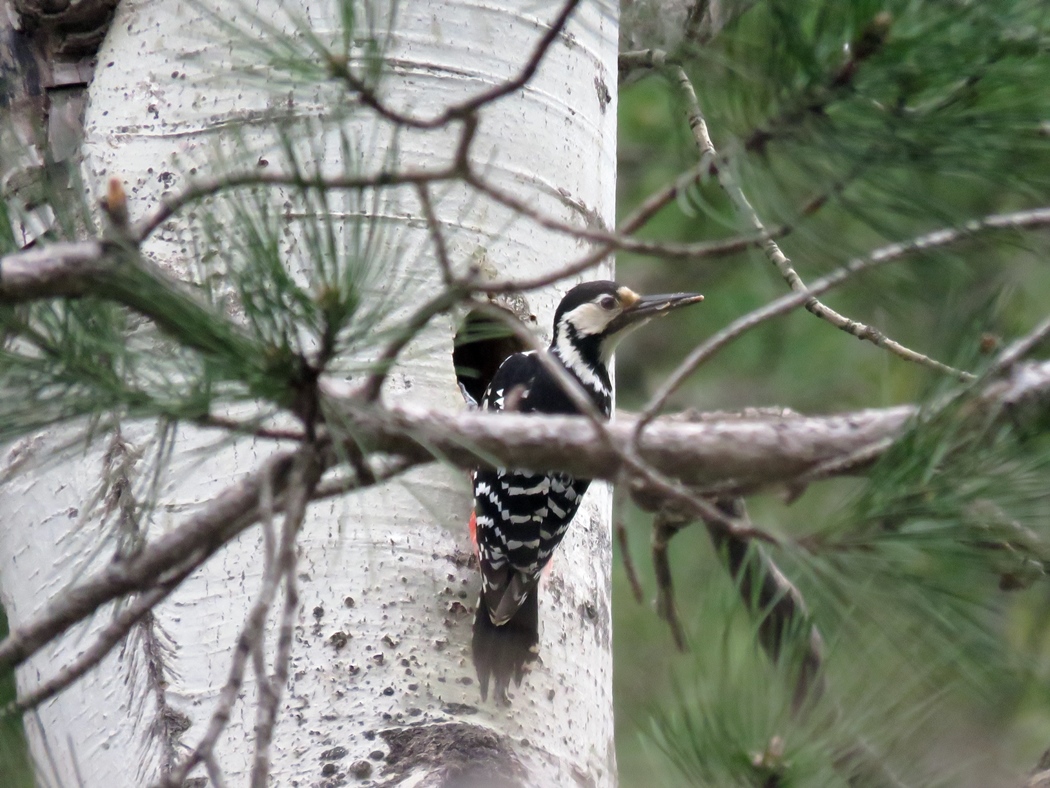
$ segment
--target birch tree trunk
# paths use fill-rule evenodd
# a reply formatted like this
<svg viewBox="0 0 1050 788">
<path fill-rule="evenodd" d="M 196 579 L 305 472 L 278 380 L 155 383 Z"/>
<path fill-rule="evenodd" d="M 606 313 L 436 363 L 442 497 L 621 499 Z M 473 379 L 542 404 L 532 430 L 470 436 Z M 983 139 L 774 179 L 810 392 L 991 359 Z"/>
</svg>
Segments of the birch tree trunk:
<svg viewBox="0 0 1050 788">
<path fill-rule="evenodd" d="M 541 659 L 507 708 L 481 702 L 469 655 L 472 610 L 479 586 L 466 534 L 470 487 L 461 472 L 430 465 L 397 482 L 311 507 L 297 542 L 299 594 L 291 664 L 271 751 L 272 784 L 333 785 L 369 779 L 386 784 L 460 784 L 472 779 L 542 786 L 615 784 L 611 691 L 610 496 L 606 485 L 593 484 L 541 592 Z M 272 127 L 279 116 L 324 117 L 337 85 L 279 91 L 232 70 L 231 61 L 252 55 L 187 0 L 123 0 L 100 54 L 87 109 L 84 174 L 89 199 L 97 199 L 113 176 L 125 183 L 133 221 L 198 178 L 219 171 L 221 151 L 239 168 L 248 149 L 256 166 L 280 167 Z M 149 785 L 164 777 L 207 728 L 249 608 L 261 589 L 264 528 L 247 530 L 192 576 L 95 670 L 26 720 L 41 785 Z M 266 458 L 278 444 L 242 439 L 217 443 L 217 434 L 181 426 L 152 511 L 141 507 L 150 490 L 155 425 L 125 422 L 119 433 L 97 438 L 88 452 L 57 452 L 69 433 L 41 435 L 10 450 L 0 493 L 0 594 L 13 626 L 39 613 L 51 598 L 137 542 L 157 538 Z M 616 9 L 588 2 L 578 9 L 526 87 L 482 109 L 471 157 L 503 188 L 565 222 L 613 224 L 615 173 Z M 557 4 L 493 0 L 477 3 L 404 1 L 392 21 L 381 93 L 389 106 L 426 117 L 515 75 L 560 8 Z M 526 277 L 552 270 L 578 254 L 580 241 L 540 229 L 457 184 L 445 191 L 436 207 L 455 264 L 479 264 L 485 275 Z M 409 314 L 412 299 L 441 281 L 413 190 L 401 188 L 370 205 L 387 230 L 387 246 L 401 263 L 379 289 L 398 294 L 390 321 Z M 452 362 L 453 318 L 436 319 L 415 341 L 387 383 L 384 396 L 456 409 L 462 406 Z M 257 682 L 250 668 L 231 719 L 215 751 L 228 785 L 246 784 L 252 761 Z M 166 224 L 143 251 L 181 278 L 193 279 L 200 236 L 192 214 L 225 210 L 216 200 Z M 19 691 L 29 691 L 79 654 L 115 612 L 109 607 L 18 670 Z M 454 157 L 458 126 L 397 134 L 397 165 L 425 167 Z M 375 171 L 392 156 L 393 128 L 363 108 L 340 126 L 361 144 L 362 170 Z M 548 339 L 554 304 L 567 283 L 506 303 Z M 335 8 L 302 7 L 321 38 L 334 37 Z M 342 168 L 332 129 L 302 150 L 324 151 L 325 167 Z M 287 216 L 289 260 L 303 254 L 296 220 Z M 258 16 L 284 25 L 279 1 L 261 0 Z M 248 28 L 251 18 L 231 4 L 216 11 Z M 344 218 L 361 209 L 340 197 L 332 203 Z M 278 618 L 271 615 L 266 642 L 272 660 Z M 203 766 L 191 774 L 208 785 Z"/>
</svg>

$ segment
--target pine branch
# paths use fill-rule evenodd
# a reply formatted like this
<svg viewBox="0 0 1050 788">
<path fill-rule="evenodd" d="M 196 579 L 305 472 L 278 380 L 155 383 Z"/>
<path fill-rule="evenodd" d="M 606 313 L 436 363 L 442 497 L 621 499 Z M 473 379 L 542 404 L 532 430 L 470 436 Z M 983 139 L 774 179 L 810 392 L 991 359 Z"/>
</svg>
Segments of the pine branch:
<svg viewBox="0 0 1050 788">
<path fill-rule="evenodd" d="M 910 255 L 957 243 L 987 231 L 1031 229 L 1050 226 L 1050 206 L 1017 212 L 990 215 L 967 222 L 956 228 L 945 228 L 921 235 L 907 241 L 890 244 L 879 248 L 862 257 L 855 258 L 834 272 L 810 283 L 804 290 L 787 294 L 735 320 L 692 350 L 689 355 L 665 381 L 647 403 L 638 424 L 639 432 L 661 410 L 673 394 L 695 370 L 712 357 L 726 345 L 764 322 L 787 313 L 806 303 L 811 299 L 840 285 L 854 275 L 901 259 Z"/>
<path fill-rule="evenodd" d="M 888 350 L 901 358 L 953 376 L 962 380 L 969 380 L 973 377 L 970 373 L 953 368 L 904 346 L 872 327 L 844 316 L 819 301 L 812 289 L 807 287 L 789 260 L 769 233 L 740 186 L 727 168 L 715 166 L 717 155 L 691 81 L 681 66 L 676 66 L 672 71 L 686 101 L 688 112 L 688 121 L 702 159 L 712 163 L 717 180 L 736 208 L 758 236 L 767 236 L 761 245 L 766 255 L 779 271 L 792 291 L 810 295 L 803 305 L 807 310 L 849 334 Z"/>
<path fill-rule="evenodd" d="M 712 545 L 725 562 L 727 569 L 737 586 L 742 600 L 752 616 L 758 619 L 760 642 L 774 663 L 781 659 L 792 630 L 807 632 L 805 650 L 798 655 L 797 674 L 792 706 L 797 714 L 806 703 L 817 699 L 824 692 L 823 663 L 823 638 L 815 625 L 810 622 L 807 608 L 800 591 L 783 573 L 761 545 L 727 532 L 716 524 L 706 523 Z M 742 499 L 719 499 L 717 505 L 733 518 L 746 521 L 747 515 Z"/>
<path fill-rule="evenodd" d="M 91 296 L 120 304 L 150 319 L 161 329 L 185 346 L 207 353 L 232 358 L 251 359 L 257 345 L 231 323 L 213 314 L 175 282 L 132 250 L 110 242 L 89 240 L 49 244 L 0 257 L 0 304 L 16 304 L 45 299 L 63 298 L 72 299 Z"/>
</svg>

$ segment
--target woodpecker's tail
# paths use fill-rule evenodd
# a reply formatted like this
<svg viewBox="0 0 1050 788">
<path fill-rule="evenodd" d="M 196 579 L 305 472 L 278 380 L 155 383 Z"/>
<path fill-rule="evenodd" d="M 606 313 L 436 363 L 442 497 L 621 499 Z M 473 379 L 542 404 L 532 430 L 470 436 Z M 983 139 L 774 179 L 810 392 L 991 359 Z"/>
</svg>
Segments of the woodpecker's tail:
<svg viewBox="0 0 1050 788">
<path fill-rule="evenodd" d="M 494 698 L 499 704 L 509 704 L 508 690 L 512 678 L 519 687 L 530 664 L 538 658 L 538 602 L 535 588 L 527 596 L 515 614 L 504 624 L 496 626 L 493 622 L 483 596 L 479 601 L 475 615 L 472 643 L 472 652 L 483 701 L 487 698 L 490 679 L 494 680 Z"/>
</svg>

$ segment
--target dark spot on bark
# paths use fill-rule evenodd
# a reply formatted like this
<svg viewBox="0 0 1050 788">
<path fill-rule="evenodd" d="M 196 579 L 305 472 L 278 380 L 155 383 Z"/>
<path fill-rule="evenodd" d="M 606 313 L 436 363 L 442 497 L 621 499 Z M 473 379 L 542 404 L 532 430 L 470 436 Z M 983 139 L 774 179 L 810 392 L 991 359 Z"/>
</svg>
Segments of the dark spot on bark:
<svg viewBox="0 0 1050 788">
<path fill-rule="evenodd" d="M 451 788 L 483 785 L 492 788 L 520 788 L 525 785 L 526 772 L 510 745 L 508 739 L 485 727 L 463 723 L 443 723 L 383 731 L 381 735 L 390 748 L 382 774 L 391 776 L 394 785 L 402 778 L 429 769 L 426 784 Z"/>
<path fill-rule="evenodd" d="M 360 672 L 360 667 L 356 665 L 348 665 L 348 671 L 349 675 L 354 676 L 358 675 Z"/>
<path fill-rule="evenodd" d="M 312 613 L 315 619 L 319 620 L 323 617 L 324 613 L 324 609 L 322 606 L 318 606 L 313 609 Z"/>
<path fill-rule="evenodd" d="M 594 82 L 600 106 L 600 110 L 604 114 L 607 107 L 612 99 L 610 92 L 603 78 L 600 75 L 595 78 Z"/>
<path fill-rule="evenodd" d="M 474 568 L 476 561 L 473 552 L 468 550 L 458 550 L 444 556 L 445 559 L 459 568 Z M 448 580 L 453 582 L 455 575 L 449 573 Z"/>
<path fill-rule="evenodd" d="M 550 689 L 547 694 L 547 697 L 548 701 L 553 701 L 557 692 L 553 689 Z"/>
<path fill-rule="evenodd" d="M 394 687 L 387 687 L 383 689 L 382 694 L 385 696 L 393 696 L 395 692 Z"/>
<path fill-rule="evenodd" d="M 420 686 L 416 683 L 412 683 L 407 686 L 408 691 L 417 691 L 419 687 Z"/>
<path fill-rule="evenodd" d="M 341 746 L 337 746 L 321 753 L 320 760 L 325 761 L 332 761 L 341 759 L 347 756 L 348 752 L 346 748 Z"/>
<path fill-rule="evenodd" d="M 368 778 L 372 772 L 372 765 L 366 760 L 360 760 L 355 762 L 350 766 L 349 773 L 355 778 L 360 780 Z"/>
<path fill-rule="evenodd" d="M 453 601 L 448 608 L 449 613 L 460 616 L 465 616 L 469 614 L 469 612 L 465 606 L 459 601 Z"/>
<path fill-rule="evenodd" d="M 384 753 L 380 750 L 375 750 L 370 753 L 369 757 L 373 760 L 379 761 L 383 759 Z"/>
<path fill-rule="evenodd" d="M 382 653 L 378 653 L 372 656 L 372 661 L 377 665 L 383 665 L 385 661 L 385 657 Z"/>
<path fill-rule="evenodd" d="M 334 647 L 338 651 L 345 647 L 351 637 L 348 634 L 342 631 L 337 631 L 330 636 L 329 641 Z"/>
<path fill-rule="evenodd" d="M 322 776 L 331 776 L 335 775 L 338 770 L 337 764 L 332 763 L 327 763 L 323 765 L 321 772 Z"/>
<path fill-rule="evenodd" d="M 455 702 L 451 702 L 444 705 L 441 709 L 443 713 L 453 715 L 471 715 L 477 713 L 478 710 L 476 706 Z"/>
</svg>

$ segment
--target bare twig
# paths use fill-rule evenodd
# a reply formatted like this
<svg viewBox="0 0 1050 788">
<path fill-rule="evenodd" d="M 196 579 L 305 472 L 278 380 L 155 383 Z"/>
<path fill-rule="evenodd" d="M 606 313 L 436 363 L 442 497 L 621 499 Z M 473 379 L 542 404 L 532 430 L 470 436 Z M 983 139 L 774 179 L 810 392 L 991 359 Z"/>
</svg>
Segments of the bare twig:
<svg viewBox="0 0 1050 788">
<path fill-rule="evenodd" d="M 451 288 L 457 283 L 444 235 L 441 230 L 440 221 L 437 216 L 430 198 L 429 189 L 424 184 L 419 184 L 416 189 L 426 221 L 443 281 L 446 288 Z"/>
<path fill-rule="evenodd" d="M 286 574 L 289 559 L 294 567 L 294 541 L 303 517 L 311 489 L 316 483 L 320 468 L 311 445 L 296 454 L 288 483 L 289 497 L 285 512 L 280 551 L 275 560 L 269 561 L 265 568 L 259 593 L 242 628 L 231 663 L 227 681 L 220 693 L 206 731 L 196 746 L 171 773 L 158 784 L 164 788 L 175 788 L 183 785 L 188 774 L 199 764 L 206 761 L 211 754 L 218 739 L 228 723 L 242 683 L 249 656 L 257 649 L 264 636 L 265 622 L 277 593 L 282 577 L 287 581 Z M 284 682 L 268 681 L 264 673 L 258 677 L 260 682 L 260 708 L 266 705 L 267 695 L 278 697 Z M 277 488 L 276 479 L 270 479 L 263 484 L 272 490 Z M 257 737 L 266 733 L 257 727 Z M 264 491 L 260 495 L 265 500 L 269 493 Z"/>
<path fill-rule="evenodd" d="M 888 350 L 901 358 L 953 376 L 962 380 L 973 379 L 971 373 L 956 369 L 902 345 L 871 326 L 849 319 L 828 307 L 817 299 L 811 288 L 807 290 L 806 285 L 765 227 L 755 210 L 728 168 L 721 167 L 716 169 L 716 177 L 722 188 L 756 234 L 766 237 L 761 244 L 766 255 L 779 271 L 792 291 L 810 293 L 804 304 L 807 310 L 838 328 L 860 339 L 869 341 Z M 691 81 L 681 66 L 672 69 L 688 105 L 688 120 L 702 159 L 714 161 L 717 155 Z"/>
<path fill-rule="evenodd" d="M 256 170 L 237 173 L 232 173 L 196 181 L 179 193 L 164 200 L 153 212 L 136 223 L 132 235 L 139 244 L 145 240 L 163 224 L 174 216 L 182 208 L 225 191 L 252 186 L 285 186 L 304 189 L 360 191 L 388 187 L 425 184 L 451 180 L 458 176 L 456 163 L 448 166 L 432 169 L 413 169 L 401 171 L 382 170 L 371 175 L 353 176 L 310 176 L 300 173 L 261 172 Z"/>
<path fill-rule="evenodd" d="M 225 788 L 225 782 L 219 765 L 214 753 L 209 753 L 204 759 L 205 770 L 211 783 L 210 788 Z"/>
<path fill-rule="evenodd" d="M 630 551 L 627 529 L 622 521 L 616 521 L 615 530 L 621 553 L 621 558 L 633 596 L 638 603 L 643 603 L 644 595 Z"/>
<path fill-rule="evenodd" d="M 611 245 L 605 244 L 557 270 L 526 280 L 505 279 L 475 284 L 474 291 L 493 294 L 507 292 L 523 292 L 548 286 L 560 280 L 583 272 L 601 263 L 615 249 Z M 620 236 L 625 236 L 635 232 L 642 227 L 661 210 L 674 201 L 681 191 L 702 175 L 698 167 L 693 170 L 683 174 L 648 196 L 621 224 L 617 231 Z"/>
<path fill-rule="evenodd" d="M 787 226 L 777 227 L 773 231 L 751 236 L 742 236 L 697 243 L 677 243 L 637 239 L 621 233 L 607 231 L 592 227 L 583 227 L 563 221 L 542 212 L 510 193 L 488 182 L 471 171 L 465 178 L 466 182 L 479 191 L 518 214 L 525 216 L 541 226 L 558 232 L 605 245 L 611 251 L 618 250 L 664 258 L 693 260 L 731 255 L 760 244 L 768 238 L 785 236 L 791 230 Z M 564 278 L 568 274 L 563 274 L 558 278 Z"/>
<path fill-rule="evenodd" d="M 694 371 L 731 341 L 770 319 L 787 313 L 804 304 L 810 299 L 842 284 L 854 275 L 903 258 L 909 255 L 957 243 L 989 230 L 1026 229 L 1050 226 L 1050 207 L 1012 213 L 991 215 L 965 223 L 959 227 L 942 229 L 921 235 L 908 241 L 891 244 L 877 249 L 866 256 L 853 259 L 841 268 L 811 283 L 805 290 L 787 294 L 743 316 L 719 331 L 693 350 L 677 369 L 661 386 L 647 404 L 637 424 L 639 431 L 660 412 L 671 396 Z"/>
<path fill-rule="evenodd" d="M 290 486 L 289 499 L 285 512 L 280 548 L 276 561 L 276 575 L 283 578 L 285 589 L 285 600 L 281 617 L 273 675 L 267 682 L 264 674 L 259 676 L 266 690 L 260 694 L 257 710 L 255 729 L 256 738 L 251 781 L 252 788 L 264 788 L 268 783 L 270 747 L 282 692 L 287 680 L 294 624 L 298 609 L 298 596 L 296 572 L 296 538 L 303 521 L 314 489 L 320 477 L 321 466 L 311 453 L 303 453 L 298 457 Z"/>
<path fill-rule="evenodd" d="M 184 785 L 189 772 L 201 762 L 207 762 L 212 756 L 215 744 L 228 723 L 242 683 L 248 658 L 255 647 L 255 642 L 262 637 L 262 625 L 270 603 L 263 604 L 263 597 L 261 593 L 259 599 L 254 604 L 242 629 L 231 662 L 228 677 L 219 695 L 207 729 L 195 748 L 167 775 L 158 784 L 159 788 L 178 788 Z"/>
<path fill-rule="evenodd" d="M 678 62 L 669 56 L 664 50 L 652 48 L 654 49 L 634 50 L 619 53 L 618 64 L 619 77 L 621 81 L 632 71 L 638 69 L 659 69 Z"/>
<path fill-rule="evenodd" d="M 229 540 L 257 521 L 260 516 L 259 503 L 265 478 L 273 485 L 274 507 L 278 512 L 284 508 L 283 497 L 294 452 L 283 452 L 274 455 L 260 468 L 241 481 L 229 487 L 179 527 L 143 547 L 140 552 L 126 560 L 112 562 L 97 573 L 63 594 L 55 597 L 43 614 L 13 629 L 0 644 L 0 669 L 9 669 L 23 662 L 52 640 L 108 602 L 135 592 L 147 590 L 163 583 L 177 568 L 201 565 Z M 377 483 L 392 478 L 418 462 L 411 457 L 389 464 L 374 476 Z M 340 479 L 338 483 L 320 491 L 325 497 L 368 486 L 363 480 Z"/>
<path fill-rule="evenodd" d="M 688 523 L 678 519 L 670 518 L 659 511 L 654 517 L 652 527 L 652 559 L 657 587 L 657 597 L 656 604 L 657 614 L 668 623 L 677 649 L 684 652 L 687 648 L 684 633 L 678 613 L 674 594 L 672 574 L 668 554 L 669 540 Z"/>
<path fill-rule="evenodd" d="M 91 645 L 84 649 L 75 660 L 64 667 L 52 678 L 24 694 L 1 711 L 0 716 L 15 712 L 23 712 L 33 709 L 61 692 L 99 663 L 115 647 L 122 642 L 132 628 L 157 604 L 167 597 L 176 586 L 192 572 L 192 567 L 170 577 L 164 584 L 149 590 L 122 608 L 102 630 Z"/>
<path fill-rule="evenodd" d="M 329 58 L 329 69 L 332 76 L 343 81 L 351 91 L 358 95 L 362 103 L 384 119 L 398 126 L 427 130 L 442 128 L 450 123 L 476 114 L 481 108 L 525 87 L 535 74 L 540 64 L 553 44 L 562 33 L 580 0 L 566 0 L 558 15 L 547 28 L 520 71 L 513 77 L 492 87 L 465 101 L 448 106 L 438 114 L 429 118 L 420 118 L 394 109 L 384 103 L 364 80 L 354 74 L 346 60 L 338 57 Z"/>
<path fill-rule="evenodd" d="M 444 289 L 420 306 L 400 328 L 396 336 L 383 349 L 373 364 L 373 369 L 362 385 L 359 394 L 362 399 L 367 402 L 375 401 L 379 397 L 383 385 L 399 355 L 418 333 L 423 330 L 432 318 L 450 309 L 465 298 L 466 290 L 461 286 Z"/>
<path fill-rule="evenodd" d="M 259 521 L 263 537 L 263 564 L 262 575 L 265 593 L 268 583 L 273 583 L 275 588 L 280 579 L 281 572 L 277 564 L 277 542 L 274 519 L 274 505 L 273 486 L 268 480 L 264 480 L 260 490 L 259 505 Z M 258 695 L 262 697 L 273 691 L 270 684 L 265 662 L 265 640 L 264 633 L 260 632 L 252 641 L 251 653 L 253 669 L 257 678 Z M 295 495 L 294 481 L 289 488 Z M 204 753 L 205 758 L 211 753 Z"/>
<path fill-rule="evenodd" d="M 259 438 L 278 441 L 286 440 L 300 442 L 306 440 L 306 435 L 300 430 L 263 427 L 251 422 L 242 422 L 225 417 L 210 414 L 194 420 L 198 426 L 220 429 L 240 435 L 249 435 Z"/>
<path fill-rule="evenodd" d="M 1050 316 L 1038 324 L 1027 334 L 1013 342 L 1000 352 L 986 374 L 991 375 L 998 374 L 1008 369 L 1016 364 L 1033 349 L 1050 335 Z"/>
</svg>

